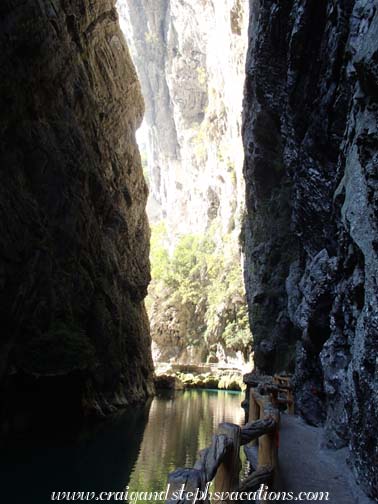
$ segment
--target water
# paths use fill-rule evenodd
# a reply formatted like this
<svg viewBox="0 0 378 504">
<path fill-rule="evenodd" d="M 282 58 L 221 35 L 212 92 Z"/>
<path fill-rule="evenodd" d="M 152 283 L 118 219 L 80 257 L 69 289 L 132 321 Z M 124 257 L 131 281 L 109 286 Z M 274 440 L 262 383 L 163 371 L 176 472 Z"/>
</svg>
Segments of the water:
<svg viewBox="0 0 378 504">
<path fill-rule="evenodd" d="M 130 490 L 157 491 L 165 488 L 168 473 L 179 467 L 193 467 L 198 455 L 198 451 L 209 445 L 219 423 L 226 421 L 242 425 L 244 418 L 244 412 L 240 406 L 242 394 L 223 391 L 191 390 L 176 395 L 174 398 L 163 395 L 154 399 L 150 409 L 149 420 L 143 438 L 138 459 L 131 473 L 129 485 Z"/>
<path fill-rule="evenodd" d="M 2 496 L 0 502 L 16 504 L 20 503 L 37 504 L 51 503 L 50 495 L 54 491 L 85 491 L 96 492 L 109 491 L 117 492 L 125 491 L 129 486 L 129 491 L 161 491 L 165 489 L 168 473 L 179 467 L 193 467 L 199 450 L 209 445 L 219 423 L 225 421 L 242 425 L 244 418 L 244 413 L 240 405 L 243 395 L 239 393 L 222 391 L 190 390 L 173 394 L 163 394 L 156 397 L 145 406 L 128 411 L 109 425 L 87 438 L 81 439 L 78 443 L 33 446 L 25 444 L 0 453 L 0 491 Z"/>
</svg>

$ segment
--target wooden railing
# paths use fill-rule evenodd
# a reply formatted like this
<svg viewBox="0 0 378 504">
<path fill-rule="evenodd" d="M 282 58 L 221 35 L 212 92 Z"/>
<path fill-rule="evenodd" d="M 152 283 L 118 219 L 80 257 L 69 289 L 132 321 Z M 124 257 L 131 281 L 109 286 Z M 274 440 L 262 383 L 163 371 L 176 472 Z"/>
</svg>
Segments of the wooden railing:
<svg viewBox="0 0 378 504">
<path fill-rule="evenodd" d="M 275 375 L 273 378 L 274 385 L 277 387 L 272 392 L 273 402 L 278 405 L 283 404 L 287 406 L 289 414 L 294 414 L 294 400 L 293 389 L 291 380 L 291 376 L 283 376 Z M 280 394 L 286 396 L 281 398 Z"/>
<path fill-rule="evenodd" d="M 225 496 L 223 502 L 230 502 L 226 495 L 232 492 L 256 491 L 262 484 L 273 486 L 278 462 L 278 449 L 280 418 L 280 409 L 286 405 L 291 413 L 293 405 L 290 380 L 279 376 L 271 377 L 254 377 L 250 380 L 251 375 L 246 375 L 248 411 L 248 422 L 242 427 L 229 423 L 223 423 L 219 425 L 218 432 L 213 436 L 211 445 L 200 452 L 197 460 L 193 468 L 180 468 L 170 474 L 168 479 L 169 487 L 169 496 L 167 502 L 171 504 L 189 504 L 202 500 L 200 492 L 206 493 L 210 482 L 214 480 L 214 487 L 212 491 Z M 252 473 L 240 482 L 239 476 L 241 467 L 240 458 L 240 446 L 245 446 L 245 451 L 252 469 Z"/>
</svg>

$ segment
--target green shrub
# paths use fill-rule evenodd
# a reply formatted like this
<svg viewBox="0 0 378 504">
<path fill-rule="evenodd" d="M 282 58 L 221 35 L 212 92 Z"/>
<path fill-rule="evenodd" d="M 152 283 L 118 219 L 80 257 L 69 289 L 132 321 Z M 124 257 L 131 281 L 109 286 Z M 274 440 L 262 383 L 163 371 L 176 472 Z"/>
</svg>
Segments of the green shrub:
<svg viewBox="0 0 378 504">
<path fill-rule="evenodd" d="M 182 307 L 181 312 L 189 314 L 195 327 L 185 335 L 187 344 L 196 345 L 205 340 L 209 345 L 221 342 L 225 348 L 234 351 L 242 351 L 246 357 L 251 349 L 252 338 L 250 333 L 239 253 L 229 236 L 224 237 L 221 243 L 214 238 L 219 232 L 215 225 L 204 235 L 181 235 L 173 252 L 169 253 L 167 246 L 167 232 L 163 222 L 152 228 L 151 250 L 152 282 L 150 292 L 156 306 L 162 305 Z"/>
</svg>

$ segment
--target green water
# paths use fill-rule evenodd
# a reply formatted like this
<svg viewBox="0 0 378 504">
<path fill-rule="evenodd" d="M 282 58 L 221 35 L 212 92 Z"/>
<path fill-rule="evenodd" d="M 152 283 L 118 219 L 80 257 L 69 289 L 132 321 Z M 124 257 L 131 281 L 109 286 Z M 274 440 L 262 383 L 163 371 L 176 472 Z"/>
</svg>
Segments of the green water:
<svg viewBox="0 0 378 504">
<path fill-rule="evenodd" d="M 240 406 L 243 394 L 223 391 L 192 390 L 176 394 L 174 398 L 164 396 L 156 397 L 151 406 L 148 423 L 145 430 L 138 458 L 130 476 L 129 489 L 137 491 L 158 491 L 165 488 L 168 473 L 179 467 L 193 467 L 199 451 L 209 445 L 219 423 L 226 421 L 242 425 L 244 418 L 244 412 Z"/>
<path fill-rule="evenodd" d="M 50 444 L 23 443 L 0 453 L 0 502 L 15 504 L 21 503 L 40 504 L 51 503 L 51 493 L 55 491 L 122 492 L 129 487 L 129 491 L 161 491 L 165 489 L 168 473 L 176 468 L 193 466 L 199 450 L 207 446 L 219 423 L 225 421 L 243 424 L 244 413 L 240 406 L 243 397 L 241 393 L 219 391 L 191 390 L 170 395 L 163 394 L 156 397 L 145 406 L 127 411 L 115 421 L 79 442 L 69 444 L 65 442 Z"/>
</svg>

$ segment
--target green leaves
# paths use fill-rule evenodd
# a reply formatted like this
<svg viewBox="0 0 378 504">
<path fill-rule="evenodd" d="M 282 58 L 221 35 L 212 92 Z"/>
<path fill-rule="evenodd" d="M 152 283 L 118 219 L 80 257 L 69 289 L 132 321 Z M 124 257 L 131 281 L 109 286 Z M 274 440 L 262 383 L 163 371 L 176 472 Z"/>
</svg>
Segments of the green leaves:
<svg viewBox="0 0 378 504">
<path fill-rule="evenodd" d="M 245 355 L 250 350 L 252 339 L 249 328 L 239 251 L 235 242 L 229 235 L 219 239 L 220 231 L 214 226 L 204 235 L 189 234 L 181 236 L 173 250 L 169 253 L 167 232 L 164 222 L 152 227 L 151 254 L 152 276 L 153 280 L 150 291 L 155 307 L 159 302 L 173 306 L 186 305 L 185 313 L 192 313 L 192 324 L 196 326 L 185 335 L 188 344 L 193 342 L 193 333 L 198 340 L 206 340 L 208 347 L 215 343 L 222 343 L 225 348 L 234 351 L 242 351 Z"/>
</svg>

